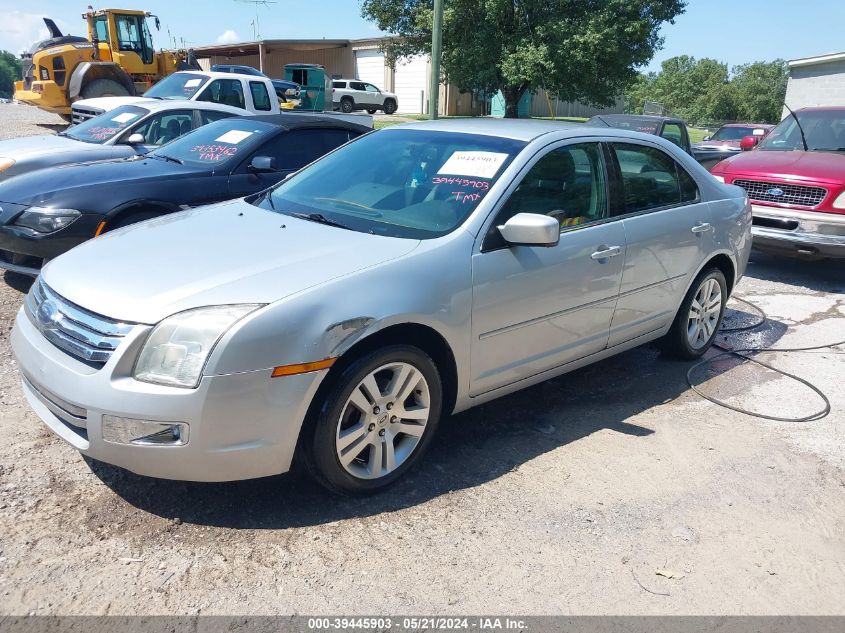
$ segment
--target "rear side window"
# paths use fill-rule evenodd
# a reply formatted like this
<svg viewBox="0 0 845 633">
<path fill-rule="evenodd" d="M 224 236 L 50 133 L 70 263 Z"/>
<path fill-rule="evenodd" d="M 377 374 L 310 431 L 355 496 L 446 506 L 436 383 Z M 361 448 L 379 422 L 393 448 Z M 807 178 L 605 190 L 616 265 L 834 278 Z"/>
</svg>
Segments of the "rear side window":
<svg viewBox="0 0 845 633">
<path fill-rule="evenodd" d="M 334 149 L 358 136 L 357 132 L 345 130 L 328 129 L 300 129 L 280 134 L 270 141 L 255 154 L 270 156 L 276 158 L 276 169 L 284 171 L 297 170 L 314 161 Z"/>
<path fill-rule="evenodd" d="M 346 87 L 346 82 L 340 81 L 334 81 L 333 84 L 333 88 L 338 89 L 345 89 Z"/>
<path fill-rule="evenodd" d="M 255 108 L 256 110 L 263 111 L 267 111 L 271 110 L 271 104 L 269 94 L 265 85 L 263 82 L 254 81 L 250 81 L 250 90 Z"/>
<path fill-rule="evenodd" d="M 624 199 L 624 214 L 641 212 L 698 200 L 698 191 L 693 179 L 673 158 L 662 151 L 655 148 L 631 144 L 613 143 L 611 147 L 620 169 Z"/>
<path fill-rule="evenodd" d="M 206 101 L 228 105 L 241 108 L 245 108 L 245 103 L 242 84 L 240 80 L 236 79 L 220 79 L 212 81 L 197 99 L 199 101 Z"/>
<path fill-rule="evenodd" d="M 206 125 L 215 121 L 227 118 L 235 115 L 227 112 L 222 112 L 206 110 L 199 110 L 200 114 L 202 125 Z"/>
</svg>

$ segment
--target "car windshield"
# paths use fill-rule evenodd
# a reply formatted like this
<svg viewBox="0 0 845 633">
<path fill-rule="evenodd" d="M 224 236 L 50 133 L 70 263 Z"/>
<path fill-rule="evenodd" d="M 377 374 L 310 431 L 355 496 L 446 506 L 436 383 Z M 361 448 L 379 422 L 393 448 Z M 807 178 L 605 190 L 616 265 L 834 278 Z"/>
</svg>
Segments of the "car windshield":
<svg viewBox="0 0 845 633">
<path fill-rule="evenodd" d="M 148 114 L 149 110 L 139 106 L 131 105 L 124 105 L 78 124 L 65 131 L 63 135 L 76 140 L 98 144 L 102 144 L 121 133 L 127 128 Z"/>
<path fill-rule="evenodd" d="M 833 151 L 840 152 L 845 151 L 845 110 L 813 110 L 809 111 L 800 111 L 796 113 L 804 132 L 808 151 Z M 794 117 L 790 115 L 786 118 L 757 146 L 757 150 L 774 151 L 804 150 L 801 133 Z"/>
<path fill-rule="evenodd" d="M 605 115 L 593 117 L 587 124 L 602 123 L 610 127 L 652 134 L 656 134 L 660 122 L 636 117 L 613 116 Z"/>
<path fill-rule="evenodd" d="M 357 231 L 404 238 L 427 239 L 447 234 L 463 223 L 482 200 L 514 157 L 525 146 L 523 142 L 495 137 L 438 131 L 394 129 L 369 134 L 329 155 L 280 184 L 271 194 L 256 201 L 258 205 L 282 213 L 310 216 L 317 221 L 332 222 Z"/>
<path fill-rule="evenodd" d="M 171 142 L 152 152 L 148 156 L 175 160 L 187 164 L 211 166 L 223 165 L 240 159 L 251 151 L 254 146 L 262 141 L 275 128 L 270 124 L 245 120 L 226 119 L 206 125 Z"/>
<path fill-rule="evenodd" d="M 711 141 L 740 141 L 746 136 L 754 135 L 755 130 L 757 130 L 760 137 L 765 133 L 762 128 L 748 127 L 722 127 L 715 133 L 710 138 Z"/>
<path fill-rule="evenodd" d="M 190 73 L 174 73 L 159 82 L 144 94 L 144 97 L 148 97 L 164 99 L 173 99 L 177 100 L 190 99 L 203 85 L 209 81 L 208 77 L 202 75 Z"/>
</svg>

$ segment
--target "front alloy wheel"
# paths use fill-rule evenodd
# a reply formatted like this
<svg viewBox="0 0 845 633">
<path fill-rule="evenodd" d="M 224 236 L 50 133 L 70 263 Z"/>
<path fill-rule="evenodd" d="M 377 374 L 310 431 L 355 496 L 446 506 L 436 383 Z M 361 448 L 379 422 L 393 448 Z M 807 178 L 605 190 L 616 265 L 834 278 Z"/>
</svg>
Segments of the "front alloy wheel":
<svg viewBox="0 0 845 633">
<path fill-rule="evenodd" d="M 352 363 L 335 379 L 316 418 L 310 447 L 306 449 L 306 462 L 317 479 L 332 491 L 348 493 L 371 492 L 387 486 L 400 477 L 419 459 L 432 438 L 440 416 L 442 399 L 442 388 L 438 370 L 429 356 L 417 348 L 404 345 L 394 345 L 370 353 Z"/>
</svg>

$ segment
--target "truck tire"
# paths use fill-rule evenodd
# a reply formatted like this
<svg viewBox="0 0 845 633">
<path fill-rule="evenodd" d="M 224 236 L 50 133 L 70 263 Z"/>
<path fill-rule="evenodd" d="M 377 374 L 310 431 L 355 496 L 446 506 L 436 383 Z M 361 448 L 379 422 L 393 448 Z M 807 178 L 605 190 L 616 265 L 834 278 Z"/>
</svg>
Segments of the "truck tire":
<svg viewBox="0 0 845 633">
<path fill-rule="evenodd" d="M 109 79 L 97 79 L 83 86 L 80 92 L 80 97 L 84 99 L 112 96 L 130 96 L 129 92 L 123 85 L 116 81 Z"/>
<path fill-rule="evenodd" d="M 353 112 L 354 108 L 354 102 L 352 98 L 348 97 L 343 97 L 340 102 L 340 108 L 343 113 L 349 113 Z"/>
</svg>

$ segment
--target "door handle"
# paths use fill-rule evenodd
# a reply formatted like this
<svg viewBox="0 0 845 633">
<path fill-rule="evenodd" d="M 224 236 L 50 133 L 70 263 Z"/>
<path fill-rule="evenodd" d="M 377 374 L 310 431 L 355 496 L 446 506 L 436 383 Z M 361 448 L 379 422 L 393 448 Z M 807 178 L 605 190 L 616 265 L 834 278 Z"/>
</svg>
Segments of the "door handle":
<svg viewBox="0 0 845 633">
<path fill-rule="evenodd" d="M 619 255 L 621 251 L 621 246 L 612 246 L 604 248 L 600 247 L 601 250 L 596 251 L 591 254 L 591 258 L 594 260 L 600 260 L 605 259 Z"/>
<path fill-rule="evenodd" d="M 692 233 L 697 234 L 704 233 L 712 229 L 711 224 L 702 222 L 691 228 Z"/>
</svg>

